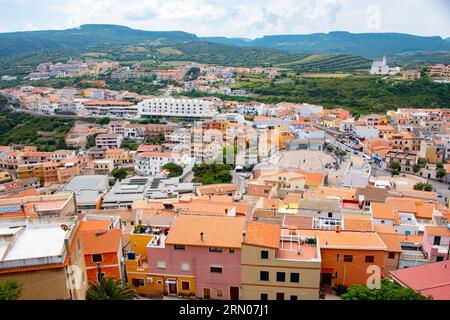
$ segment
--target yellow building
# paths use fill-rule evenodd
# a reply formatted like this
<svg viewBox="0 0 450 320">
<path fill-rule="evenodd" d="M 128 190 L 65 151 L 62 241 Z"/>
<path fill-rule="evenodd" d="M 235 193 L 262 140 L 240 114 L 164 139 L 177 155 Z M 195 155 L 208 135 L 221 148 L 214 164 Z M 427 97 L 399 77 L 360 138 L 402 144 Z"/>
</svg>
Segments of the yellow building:
<svg viewBox="0 0 450 320">
<path fill-rule="evenodd" d="M 17 168 L 17 174 L 18 178 L 22 180 L 24 179 L 33 178 L 33 177 L 38 179 L 42 181 L 44 180 L 44 172 L 43 165 L 42 163 L 39 163 L 35 164 L 31 164 L 19 165 Z"/>
<path fill-rule="evenodd" d="M 320 286 L 321 256 L 318 241 L 315 237 L 302 237 L 296 230 L 282 229 L 277 225 L 252 222 L 247 225 L 245 237 L 242 247 L 241 257 L 242 267 L 241 275 L 242 283 L 242 300 L 315 300 L 319 299 Z"/>
</svg>

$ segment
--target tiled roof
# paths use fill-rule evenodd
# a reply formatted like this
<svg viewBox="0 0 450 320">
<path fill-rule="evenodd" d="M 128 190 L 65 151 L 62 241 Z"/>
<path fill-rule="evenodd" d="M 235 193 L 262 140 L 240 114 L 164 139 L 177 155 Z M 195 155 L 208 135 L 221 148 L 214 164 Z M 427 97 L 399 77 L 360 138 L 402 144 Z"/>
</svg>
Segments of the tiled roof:
<svg viewBox="0 0 450 320">
<path fill-rule="evenodd" d="M 120 248 L 121 236 L 121 229 L 91 229 L 89 230 L 81 230 L 80 235 L 84 249 L 84 254 L 96 254 L 117 252 Z"/>
<path fill-rule="evenodd" d="M 430 296 L 435 300 L 450 300 L 450 260 L 439 262 L 393 271 L 390 272 L 391 277 L 398 282 L 406 286 L 424 296 Z"/>
<path fill-rule="evenodd" d="M 398 234 L 379 233 L 379 235 L 382 240 L 385 244 L 389 252 L 402 252 L 401 244 L 402 236 Z"/>
<path fill-rule="evenodd" d="M 322 230 L 307 230 L 301 229 L 300 233 L 305 236 L 315 236 L 319 238 L 320 246 L 323 248 L 337 248 L 344 249 L 367 250 L 386 250 L 386 246 L 377 233 L 373 232 L 339 231 L 341 232 Z"/>
<path fill-rule="evenodd" d="M 214 246 L 234 248 L 241 248 L 242 236 L 245 224 L 245 219 L 234 217 L 210 216 L 186 215 L 181 215 L 175 219 L 166 241 L 167 244 L 176 244 L 198 246 Z M 203 241 L 201 238 L 201 233 L 203 233 Z"/>
<path fill-rule="evenodd" d="M 397 220 L 397 215 L 393 212 L 392 208 L 389 204 L 383 203 L 379 203 L 373 202 L 375 203 L 371 203 L 371 209 L 373 217 L 374 218 L 378 219 L 382 219 Z"/>
<path fill-rule="evenodd" d="M 427 226 L 426 225 L 425 230 L 428 234 L 428 235 L 446 237 L 450 237 L 450 231 L 449 229 L 444 227 L 431 226 Z M 449 271 L 450 273 L 450 270 Z"/>
<path fill-rule="evenodd" d="M 252 222 L 247 224 L 245 242 L 247 244 L 255 245 L 272 248 L 278 248 L 280 241 L 280 226 L 275 224 L 269 224 L 257 222 Z"/>
<path fill-rule="evenodd" d="M 348 214 L 344 214 L 343 217 L 343 224 L 344 230 L 355 231 L 372 231 L 374 230 L 371 218 L 367 215 Z"/>
</svg>

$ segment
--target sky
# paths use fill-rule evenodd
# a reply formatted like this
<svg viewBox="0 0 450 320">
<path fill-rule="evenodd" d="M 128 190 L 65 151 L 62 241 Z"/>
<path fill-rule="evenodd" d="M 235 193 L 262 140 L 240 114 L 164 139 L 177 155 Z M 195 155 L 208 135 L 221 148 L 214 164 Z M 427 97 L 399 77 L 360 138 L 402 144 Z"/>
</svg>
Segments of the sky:
<svg viewBox="0 0 450 320">
<path fill-rule="evenodd" d="M 6 32 L 32 30 L 67 29 L 90 23 L 118 24 L 144 30 L 178 30 L 194 33 L 200 36 L 219 36 L 253 38 L 276 34 L 303 34 L 334 31 L 346 31 L 358 33 L 369 32 L 396 32 L 427 36 L 440 36 L 444 38 L 450 37 L 450 0 L 0 0 L 0 32 Z"/>
</svg>

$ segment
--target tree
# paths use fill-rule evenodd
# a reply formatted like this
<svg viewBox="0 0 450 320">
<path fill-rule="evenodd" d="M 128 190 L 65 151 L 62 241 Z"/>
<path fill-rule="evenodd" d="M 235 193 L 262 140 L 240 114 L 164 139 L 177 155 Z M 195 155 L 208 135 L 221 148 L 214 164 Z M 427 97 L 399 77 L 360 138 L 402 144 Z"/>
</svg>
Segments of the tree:
<svg viewBox="0 0 450 320">
<path fill-rule="evenodd" d="M 399 171 L 400 169 L 400 164 L 397 162 L 393 161 L 392 163 L 391 161 L 390 167 L 392 170 L 396 170 Z"/>
<path fill-rule="evenodd" d="M 111 173 L 113 177 L 117 180 L 121 181 L 121 180 L 126 178 L 128 174 L 128 171 L 124 168 L 115 168 Z"/>
<path fill-rule="evenodd" d="M 368 287 L 361 285 L 351 285 L 347 290 L 341 297 L 344 300 L 426 300 L 431 299 L 424 297 L 412 290 L 401 286 L 395 282 L 390 280 L 384 279 L 381 281 L 381 285 L 380 289 L 369 289 Z"/>
<path fill-rule="evenodd" d="M 429 183 L 418 183 L 414 185 L 414 190 L 427 191 L 429 192 L 432 191 L 432 187 L 433 188 L 431 184 Z"/>
<path fill-rule="evenodd" d="M 391 170 L 391 174 L 392 176 L 396 176 L 400 174 L 399 170 L 393 169 L 395 170 Z"/>
<path fill-rule="evenodd" d="M 15 281 L 8 281 L 0 285 L 0 300 L 16 300 L 20 297 L 22 290 L 22 286 L 20 285 Z"/>
<path fill-rule="evenodd" d="M 437 168 L 436 176 L 438 179 L 442 179 L 446 174 L 446 170 L 443 168 L 439 168 L 438 170 Z"/>
<path fill-rule="evenodd" d="M 86 295 L 86 300 L 129 300 L 136 299 L 137 295 L 134 289 L 130 285 L 126 283 L 121 280 L 117 280 L 113 278 L 106 277 L 102 277 L 99 282 L 91 285 L 88 289 Z"/>
<path fill-rule="evenodd" d="M 169 171 L 169 177 L 178 177 L 182 175 L 183 173 L 183 169 L 181 166 L 176 164 L 172 162 L 168 163 L 166 163 L 162 168 Z"/>
<path fill-rule="evenodd" d="M 232 181 L 232 176 L 230 172 L 228 171 L 221 171 L 217 176 L 218 181 L 220 181 L 220 183 L 231 183 Z"/>
<path fill-rule="evenodd" d="M 106 117 L 105 117 L 101 119 L 100 118 L 99 123 L 101 125 L 108 125 L 110 122 L 110 118 Z"/>
</svg>

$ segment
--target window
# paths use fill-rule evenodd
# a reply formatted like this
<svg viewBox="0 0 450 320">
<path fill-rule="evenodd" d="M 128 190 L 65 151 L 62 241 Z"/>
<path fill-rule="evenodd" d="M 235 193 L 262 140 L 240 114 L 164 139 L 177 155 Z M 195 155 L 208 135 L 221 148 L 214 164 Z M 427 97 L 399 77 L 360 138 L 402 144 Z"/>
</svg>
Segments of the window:
<svg viewBox="0 0 450 320">
<path fill-rule="evenodd" d="M 220 247 L 211 247 L 213 246 L 209 247 L 209 251 L 212 252 L 222 252 L 222 248 Z"/>
<path fill-rule="evenodd" d="M 353 260 L 353 255 L 344 255 L 344 262 L 352 262 Z"/>
<path fill-rule="evenodd" d="M 332 212 L 328 212 L 328 217 L 330 218 L 334 217 L 333 216 Z"/>
<path fill-rule="evenodd" d="M 388 258 L 391 259 L 395 259 L 395 252 L 389 252 L 388 254 Z"/>
<path fill-rule="evenodd" d="M 92 262 L 96 263 L 101 262 L 102 262 L 102 254 L 92 254 Z"/>
<path fill-rule="evenodd" d="M 373 263 L 374 261 L 374 256 L 365 256 L 365 262 L 368 263 Z"/>
<path fill-rule="evenodd" d="M 265 271 L 260 271 L 260 280 L 263 281 L 269 281 L 269 272 Z"/>
<path fill-rule="evenodd" d="M 334 278 L 337 279 L 338 277 L 338 271 L 336 271 L 335 274 Z"/>
<path fill-rule="evenodd" d="M 182 263 L 181 266 L 181 270 L 185 271 L 189 271 L 190 269 L 189 263 Z"/>
<path fill-rule="evenodd" d="M 174 245 L 174 249 L 177 250 L 185 250 L 185 246 L 183 245 Z"/>
<path fill-rule="evenodd" d="M 284 300 L 284 293 L 276 293 L 276 300 Z"/>
<path fill-rule="evenodd" d="M 277 282 L 285 282 L 285 273 L 283 272 L 277 272 Z"/>
<path fill-rule="evenodd" d="M 213 273 L 222 273 L 222 267 L 216 266 L 210 266 L 210 272 Z"/>
<path fill-rule="evenodd" d="M 182 288 L 182 290 L 190 290 L 190 282 L 188 281 L 183 281 L 181 282 Z"/>
<path fill-rule="evenodd" d="M 297 283 L 299 283 L 299 273 L 291 273 L 290 276 L 290 282 Z"/>
<path fill-rule="evenodd" d="M 336 260 L 338 263 L 340 259 L 340 255 L 338 253 L 336 256 Z"/>
<path fill-rule="evenodd" d="M 261 254 L 261 259 L 268 259 L 269 252 L 265 250 L 262 250 L 260 254 Z"/>
<path fill-rule="evenodd" d="M 261 293 L 260 298 L 260 300 L 268 300 L 268 294 L 266 293 Z"/>
<path fill-rule="evenodd" d="M 164 261 L 158 261 L 157 264 L 157 268 L 160 269 L 165 269 L 166 267 L 166 262 Z"/>
<path fill-rule="evenodd" d="M 221 289 L 217 289 L 216 293 L 217 297 L 223 297 L 223 291 Z"/>
<path fill-rule="evenodd" d="M 295 295 L 291 295 L 290 298 L 290 300 L 296 300 L 294 301 L 298 300 L 298 297 Z"/>
<path fill-rule="evenodd" d="M 235 249 L 233 248 L 229 248 L 229 253 L 233 253 L 234 254 L 235 253 Z"/>
<path fill-rule="evenodd" d="M 144 286 L 144 279 L 138 278 L 133 278 L 132 280 L 132 284 L 135 288 L 136 287 Z"/>
<path fill-rule="evenodd" d="M 440 245 L 441 241 L 441 237 L 439 236 L 435 236 L 434 238 L 433 245 Z"/>
</svg>

